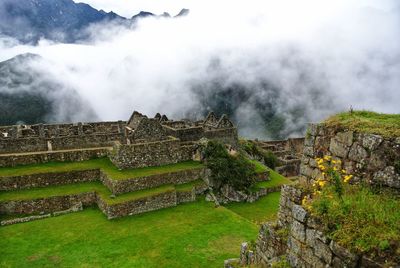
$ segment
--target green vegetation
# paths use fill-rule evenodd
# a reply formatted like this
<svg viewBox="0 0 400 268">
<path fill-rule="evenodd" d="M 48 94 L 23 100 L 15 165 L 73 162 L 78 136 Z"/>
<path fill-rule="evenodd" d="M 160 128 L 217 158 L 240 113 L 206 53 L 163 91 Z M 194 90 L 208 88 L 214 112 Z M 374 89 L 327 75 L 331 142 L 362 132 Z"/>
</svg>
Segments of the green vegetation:
<svg viewBox="0 0 400 268">
<path fill-rule="evenodd" d="M 256 160 L 249 159 L 249 162 L 253 164 L 255 168 L 255 172 L 258 174 L 263 173 L 269 170 L 267 167 L 258 161 Z"/>
<path fill-rule="evenodd" d="M 328 230 L 331 237 L 341 244 L 354 251 L 358 251 L 381 255 L 386 253 L 390 256 L 399 256 L 400 252 L 399 242 L 400 240 L 400 200 L 393 195 L 373 193 L 370 189 L 360 186 L 346 186 L 341 200 L 337 195 L 329 196 L 328 192 L 335 191 L 328 187 L 321 196 L 312 201 L 312 207 L 314 212 L 323 222 Z"/>
<path fill-rule="evenodd" d="M 258 146 L 253 142 L 248 140 L 242 139 L 239 142 L 240 147 L 248 154 L 254 157 L 256 157 L 262 160 L 265 164 L 266 165 L 272 169 L 274 170 L 278 163 L 278 159 L 277 158 L 272 151 L 263 149 Z"/>
<path fill-rule="evenodd" d="M 172 191 L 175 189 L 173 185 L 164 185 L 159 187 L 127 193 L 111 198 L 112 193 L 100 182 L 86 182 L 82 183 L 55 186 L 51 186 L 43 188 L 38 188 L 10 191 L 0 192 L 0 201 L 21 200 L 28 200 L 42 198 L 46 198 L 54 196 L 61 196 L 84 193 L 91 192 L 97 192 L 102 198 L 105 201 L 109 204 L 113 204 L 140 199 L 146 197 L 157 195 L 161 193 Z M 179 185 L 180 189 L 190 188 L 194 186 L 194 183 L 189 183 L 187 184 Z"/>
<path fill-rule="evenodd" d="M 276 172 L 276 171 L 269 169 L 269 176 L 270 180 L 266 181 L 257 182 L 252 189 L 252 191 L 256 191 L 261 188 L 271 188 L 283 185 L 292 183 L 292 181 Z"/>
<path fill-rule="evenodd" d="M 230 203 L 225 206 L 229 209 L 242 216 L 243 217 L 248 219 L 256 223 L 262 223 L 267 221 L 271 221 L 276 219 L 279 205 L 280 192 L 274 192 L 267 195 L 252 203 L 244 203 L 246 202 L 238 203 Z"/>
<path fill-rule="evenodd" d="M 192 169 L 201 168 L 205 167 L 200 162 L 190 161 L 183 162 L 161 166 L 120 170 L 115 166 L 112 163 L 108 158 L 100 158 L 79 162 L 54 162 L 39 164 L 11 167 L 0 168 L 0 177 L 13 176 L 25 175 L 41 173 L 60 172 L 74 171 L 79 170 L 100 169 L 106 173 L 111 179 L 122 179 L 143 177 L 153 175 Z"/>
<path fill-rule="evenodd" d="M 224 185 L 230 185 L 236 190 L 248 191 L 250 187 L 254 184 L 256 175 L 256 168 L 246 157 L 239 153 L 235 155 L 230 155 L 222 143 L 215 141 L 209 141 L 207 145 L 204 149 L 204 154 L 206 161 L 206 165 L 211 171 L 211 177 L 215 183 L 214 187 L 217 191 Z"/>
<path fill-rule="evenodd" d="M 198 179 L 198 180 L 183 184 L 176 185 L 175 187 L 176 191 L 180 192 L 184 192 L 191 191 L 193 188 L 194 187 L 205 183 L 200 179 Z"/>
<path fill-rule="evenodd" d="M 347 183 L 354 177 L 347 174 L 345 170 L 340 171 L 340 161 L 331 159 L 330 155 L 317 160 L 318 166 L 325 174 L 312 185 L 312 200 L 305 197 L 302 201 L 303 205 L 322 221 L 330 237 L 350 250 L 369 254 L 373 256 L 386 256 L 388 261 L 394 256 L 400 256 L 400 200 L 398 195 L 393 194 L 386 192 L 383 193 L 375 192 L 367 186 L 357 184 L 351 185 Z"/>
<path fill-rule="evenodd" d="M 329 118 L 324 122 L 327 126 L 334 127 L 340 129 L 347 129 L 359 132 L 365 133 L 369 133 L 381 135 L 385 137 L 400 137 L 400 114 L 382 114 L 369 111 L 354 111 L 352 112 L 348 112 L 340 113 Z"/>
<path fill-rule="evenodd" d="M 109 221 L 98 209 L 89 209 L 76 213 L 20 224 L 0 227 L 0 267 L 147 267 L 220 267 L 225 259 L 237 257 L 241 242 L 253 239 L 257 236 L 258 227 L 254 224 L 224 207 L 214 208 L 214 204 L 203 201 L 192 202 L 175 207 Z"/>
</svg>

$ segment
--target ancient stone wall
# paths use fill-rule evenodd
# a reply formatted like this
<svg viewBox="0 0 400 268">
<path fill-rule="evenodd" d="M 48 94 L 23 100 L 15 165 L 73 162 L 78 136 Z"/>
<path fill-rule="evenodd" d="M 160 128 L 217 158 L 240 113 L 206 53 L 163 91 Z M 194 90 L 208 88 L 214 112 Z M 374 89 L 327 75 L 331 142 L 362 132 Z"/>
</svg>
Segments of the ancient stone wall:
<svg viewBox="0 0 400 268">
<path fill-rule="evenodd" d="M 20 153 L 59 150 L 82 148 L 99 147 L 112 146 L 114 141 L 125 142 L 125 130 L 123 121 L 115 122 L 78 123 L 74 124 L 60 124 L 48 125 L 44 124 L 32 125 L 24 125 L 6 126 L 0 127 L 0 153 Z"/>
<path fill-rule="evenodd" d="M 100 169 L 94 169 L 92 170 L 86 170 L 74 171 L 62 172 L 42 173 L 38 173 L 30 175 L 15 176 L 5 177 L 0 177 L 0 191 L 9 191 L 19 189 L 28 189 L 38 187 L 45 187 L 53 185 L 61 185 L 84 182 L 93 181 L 97 181 L 100 177 Z"/>
<path fill-rule="evenodd" d="M 302 191 L 292 186 L 285 186 L 282 188 L 278 218 L 277 224 L 265 224 L 261 227 L 256 244 L 255 257 L 257 264 L 263 267 L 267 267 L 284 254 L 291 267 L 335 267 L 339 268 L 344 267 L 384 267 L 365 256 L 355 254 L 342 247 L 325 235 L 322 230 L 321 224 L 306 211 L 301 205 Z"/>
<path fill-rule="evenodd" d="M 224 129 L 220 129 L 208 130 L 204 132 L 204 137 L 211 140 L 217 140 L 224 143 L 229 144 L 230 144 L 235 147 L 236 147 L 238 142 L 238 138 L 237 129 L 235 128 L 228 128 Z"/>
<path fill-rule="evenodd" d="M 191 160 L 191 156 L 188 160 L 186 155 L 181 153 L 181 147 L 180 142 L 177 138 L 170 137 L 169 140 L 126 145 L 122 144 L 116 144 L 113 151 L 109 156 L 114 165 L 121 169 L 142 167 L 151 166 L 156 166 L 175 163 L 182 161 Z"/>
<path fill-rule="evenodd" d="M 86 193 L 75 194 L 60 196 L 56 196 L 45 198 L 36 199 L 30 200 L 20 200 L 12 201 L 0 202 L 0 214 L 31 214 L 48 213 L 58 211 L 66 210 L 81 202 L 83 206 L 87 207 L 96 204 L 96 192 L 88 192 Z"/>
<path fill-rule="evenodd" d="M 395 169 L 396 165 L 400 165 L 400 137 L 390 138 L 385 138 L 381 136 L 372 134 L 357 133 L 352 131 L 338 131 L 323 125 L 311 124 L 306 136 L 302 164 L 299 172 L 311 182 L 321 175 L 314 158 L 329 155 L 334 159 L 342 161 L 342 168 L 354 176 L 353 182 L 362 181 L 371 184 L 380 185 L 400 189 L 400 172 L 399 168 Z"/>
<path fill-rule="evenodd" d="M 116 204 L 106 204 L 105 208 L 107 217 L 108 219 L 112 219 L 129 215 L 133 215 L 138 214 L 145 212 L 157 210 L 164 208 L 175 206 L 177 205 L 177 196 L 175 190 L 171 190 L 157 195 L 146 197 L 139 199 L 125 202 Z"/>
<path fill-rule="evenodd" d="M 100 177 L 104 185 L 108 187 L 113 194 L 117 195 L 138 190 L 154 188 L 162 185 L 169 184 L 181 184 L 190 182 L 196 180 L 205 176 L 205 168 L 200 168 L 196 169 L 179 171 L 162 174 L 158 174 L 149 176 L 136 178 L 119 180 L 114 180 L 109 178 L 103 173 Z"/>
<path fill-rule="evenodd" d="M 27 154 L 23 153 L 17 154 L 0 154 L 0 167 L 11 167 L 21 165 L 37 164 L 41 163 L 54 162 L 75 162 L 89 160 L 95 158 L 99 158 L 107 156 L 111 148 L 92 148 L 88 149 L 84 149 L 64 151 L 48 152 L 43 152 L 32 154 Z"/>
<path fill-rule="evenodd" d="M 28 200 L 6 201 L 0 202 L 0 214 L 43 214 L 48 213 L 59 214 L 69 210 L 79 204 L 80 207 L 88 207 L 96 204 L 102 212 L 106 215 L 108 219 L 112 219 L 125 216 L 139 214 L 141 213 L 175 206 L 181 203 L 196 201 L 196 195 L 202 194 L 206 188 L 204 184 L 195 187 L 187 191 L 177 191 L 174 189 L 157 194 L 117 203 L 110 202 L 103 199 L 101 195 L 95 192 L 89 192 L 77 194 L 73 194 Z M 16 220 L 15 223 L 26 221 L 24 220 L 20 221 Z"/>
</svg>

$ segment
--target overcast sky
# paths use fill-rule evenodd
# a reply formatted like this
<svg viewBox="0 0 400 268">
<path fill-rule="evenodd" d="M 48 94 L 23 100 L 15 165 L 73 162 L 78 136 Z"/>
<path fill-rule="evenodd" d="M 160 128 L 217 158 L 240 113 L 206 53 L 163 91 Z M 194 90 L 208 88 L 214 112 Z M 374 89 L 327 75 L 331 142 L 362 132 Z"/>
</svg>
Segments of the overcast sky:
<svg viewBox="0 0 400 268">
<path fill-rule="evenodd" d="M 82 2 L 87 3 L 98 9 L 102 9 L 108 12 L 113 11 L 125 17 L 130 17 L 141 11 L 147 11 L 159 14 L 164 12 L 168 12 L 173 16 L 183 8 L 191 9 L 192 12 L 201 12 L 204 16 L 209 13 L 216 12 L 222 16 L 227 13 L 235 13 L 239 14 L 245 10 L 252 9 L 256 12 L 258 11 L 263 12 L 267 9 L 273 10 L 275 14 L 285 15 L 282 13 L 304 14 L 304 12 L 316 14 L 314 13 L 319 10 L 322 14 L 328 12 L 334 12 L 338 9 L 348 8 L 352 6 L 360 6 L 360 1 L 356 0 L 278 0 L 264 0 L 260 1 L 256 0 L 244 1 L 220 0 L 217 1 L 213 0 L 86 0 L 82 1 L 78 0 L 73 0 L 76 2 Z M 378 7 L 387 10 L 392 9 L 395 5 L 399 6 L 400 1 L 384 0 L 362 0 L 364 6 Z"/>
<path fill-rule="evenodd" d="M 263 137 L 264 118 L 272 111 L 284 117 L 287 135 L 299 134 L 297 130 L 311 121 L 317 122 L 336 112 L 347 110 L 351 105 L 356 109 L 367 109 L 388 113 L 400 113 L 400 0 L 331 0 L 229 1 L 187 0 L 183 1 L 141 0 L 85 0 L 94 7 L 129 17 L 143 10 L 159 14 L 165 11 L 174 15 L 184 8 L 191 9 L 190 15 L 176 19 L 148 18 L 140 20 L 135 28 L 129 29 L 114 24 L 96 25 L 87 29 L 93 39 L 83 44 L 56 44 L 42 39 L 37 46 L 17 45 L 12 47 L 0 39 L 0 60 L 5 60 L 19 54 L 29 52 L 41 55 L 46 60 L 37 66 L 67 88 L 73 88 L 86 105 L 94 110 L 98 119 L 107 120 L 127 119 L 134 109 L 150 115 L 160 112 L 174 118 L 181 118 L 191 113 L 208 109 L 220 92 L 224 95 L 224 90 L 239 85 L 245 89 L 246 100 L 234 92 L 224 98 L 232 97 L 233 107 L 232 115 L 245 136 Z M 206 103 L 201 96 L 209 96 Z"/>
</svg>

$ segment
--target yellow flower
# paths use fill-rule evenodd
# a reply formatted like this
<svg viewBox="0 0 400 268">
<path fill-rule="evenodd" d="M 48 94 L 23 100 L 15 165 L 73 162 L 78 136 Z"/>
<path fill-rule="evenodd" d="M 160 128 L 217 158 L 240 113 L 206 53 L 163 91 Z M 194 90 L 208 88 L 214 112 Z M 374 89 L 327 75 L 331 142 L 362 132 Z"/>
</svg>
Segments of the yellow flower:
<svg viewBox="0 0 400 268">
<path fill-rule="evenodd" d="M 321 170 L 325 170 L 325 166 L 321 165 L 320 165 L 317 167 Z"/>
<path fill-rule="evenodd" d="M 333 167 L 333 170 L 336 171 L 339 169 L 337 167 Z"/>
<path fill-rule="evenodd" d="M 348 175 L 344 176 L 344 182 L 346 183 L 354 176 L 352 175 Z"/>
<path fill-rule="evenodd" d="M 324 187 L 326 183 L 326 181 L 319 181 L 318 183 L 320 187 Z"/>
<path fill-rule="evenodd" d="M 302 204 L 303 206 L 306 205 L 307 201 L 307 196 L 303 196 L 305 197 L 302 199 Z"/>
<path fill-rule="evenodd" d="M 331 160 L 331 156 L 326 155 L 325 157 L 324 155 L 324 160 L 328 161 Z"/>
<path fill-rule="evenodd" d="M 322 159 L 318 159 L 317 161 L 318 165 L 320 165 L 325 161 Z"/>
<path fill-rule="evenodd" d="M 344 174 L 346 174 L 346 170 L 342 169 L 341 172 Z"/>
<path fill-rule="evenodd" d="M 334 164 L 336 164 L 338 162 L 334 160 L 330 161 Z"/>
</svg>

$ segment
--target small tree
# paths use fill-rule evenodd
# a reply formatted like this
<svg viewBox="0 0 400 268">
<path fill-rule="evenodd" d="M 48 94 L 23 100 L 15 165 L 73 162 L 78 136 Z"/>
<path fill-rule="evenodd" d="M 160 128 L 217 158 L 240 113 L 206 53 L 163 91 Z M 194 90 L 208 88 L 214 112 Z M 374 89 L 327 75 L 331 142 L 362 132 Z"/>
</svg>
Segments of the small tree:
<svg viewBox="0 0 400 268">
<path fill-rule="evenodd" d="M 254 184 L 256 175 L 255 166 L 245 158 L 242 154 L 230 155 L 222 143 L 215 141 L 209 141 L 203 152 L 206 162 L 207 167 L 211 170 L 211 177 L 215 184 L 214 186 L 219 190 L 225 184 L 232 186 L 236 190 L 246 191 Z"/>
</svg>

